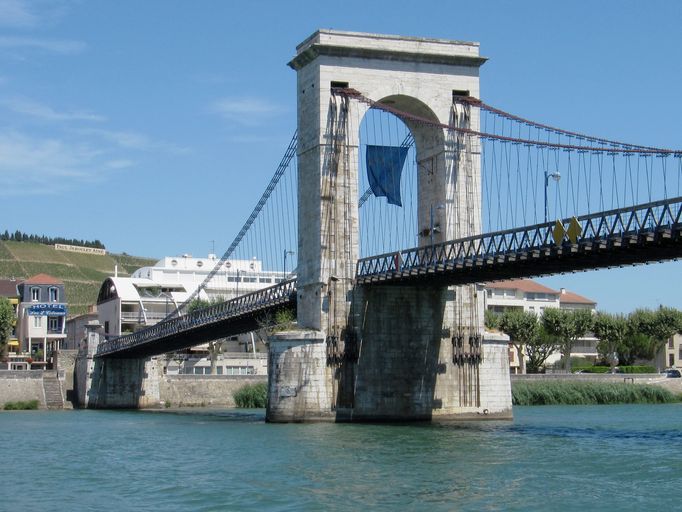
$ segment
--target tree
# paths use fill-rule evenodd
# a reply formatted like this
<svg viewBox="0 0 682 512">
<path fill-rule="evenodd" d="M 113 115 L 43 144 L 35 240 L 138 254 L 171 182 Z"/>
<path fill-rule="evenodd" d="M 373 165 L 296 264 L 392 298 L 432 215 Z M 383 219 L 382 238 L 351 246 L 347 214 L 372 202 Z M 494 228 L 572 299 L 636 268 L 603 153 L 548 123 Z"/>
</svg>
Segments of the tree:
<svg viewBox="0 0 682 512">
<path fill-rule="evenodd" d="M 526 312 L 519 310 L 509 310 L 502 314 L 499 323 L 499 327 L 501 331 L 510 336 L 510 341 L 518 353 L 520 370 L 521 373 L 526 373 L 523 348 L 528 344 L 532 342 L 537 335 L 539 325 L 537 317 L 534 313 Z"/>
<path fill-rule="evenodd" d="M 554 353 L 557 349 L 557 343 L 555 337 L 547 333 L 541 325 L 540 325 L 534 338 L 527 342 L 525 349 L 528 357 L 527 368 L 527 373 L 538 373 L 550 355 Z"/>
<path fill-rule="evenodd" d="M 591 311 L 582 309 L 574 310 L 565 310 L 554 308 L 548 308 L 544 310 L 542 317 L 542 325 L 547 334 L 556 338 L 557 344 L 562 357 L 564 369 L 570 373 L 571 369 L 571 357 L 572 349 L 576 341 L 590 331 L 592 327 L 593 319 Z"/>
<path fill-rule="evenodd" d="M 208 349 L 210 360 L 210 368 L 211 375 L 217 375 L 217 360 L 218 356 L 222 351 L 224 338 L 208 341 Z M 210 300 L 206 300 L 198 298 L 193 299 L 188 305 L 187 310 L 188 314 L 200 309 L 202 309 L 213 305 L 217 303 L 224 302 L 226 299 L 222 297 L 214 297 Z"/>
<path fill-rule="evenodd" d="M 499 329 L 499 319 L 500 315 L 490 310 L 486 309 L 484 313 L 484 323 L 485 327 L 489 330 L 495 330 Z"/>
<path fill-rule="evenodd" d="M 677 333 L 682 331 L 682 312 L 674 308 L 660 306 L 658 310 L 653 311 L 648 309 L 638 309 L 631 313 L 628 318 L 629 336 L 640 341 L 640 351 L 636 355 L 643 358 L 649 359 L 653 359 L 671 337 Z M 648 340 L 648 344 L 643 342 L 644 339 Z"/>
<path fill-rule="evenodd" d="M 15 320 L 15 316 L 13 307 L 10 301 L 5 297 L 0 297 L 0 357 L 3 358 L 6 356 L 9 338 L 12 332 Z"/>
<path fill-rule="evenodd" d="M 599 341 L 597 345 L 597 350 L 601 357 L 608 361 L 612 368 L 617 364 L 619 351 L 622 351 L 624 341 L 627 334 L 628 327 L 626 319 L 621 315 L 610 314 L 599 312 L 594 319 L 594 332 Z"/>
</svg>

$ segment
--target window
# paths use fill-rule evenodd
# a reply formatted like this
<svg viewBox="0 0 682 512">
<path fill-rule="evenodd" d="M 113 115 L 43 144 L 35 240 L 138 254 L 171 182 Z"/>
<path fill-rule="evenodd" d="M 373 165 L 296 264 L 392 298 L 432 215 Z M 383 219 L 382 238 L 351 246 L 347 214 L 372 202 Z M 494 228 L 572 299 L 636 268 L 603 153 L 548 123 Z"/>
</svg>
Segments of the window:
<svg viewBox="0 0 682 512">
<path fill-rule="evenodd" d="M 105 321 L 104 326 L 104 330 L 105 334 L 108 334 L 109 332 L 109 321 Z"/>
<path fill-rule="evenodd" d="M 58 302 L 58 289 L 55 287 L 50 287 L 49 290 L 49 301 L 52 302 Z"/>
<path fill-rule="evenodd" d="M 42 326 L 42 317 L 40 316 L 34 316 L 33 319 L 33 327 L 34 327 L 38 328 Z"/>
<path fill-rule="evenodd" d="M 248 283 L 252 283 L 257 281 L 257 278 L 253 277 L 244 277 L 243 280 L 243 282 Z"/>
<path fill-rule="evenodd" d="M 31 290 L 31 300 L 34 302 L 36 302 L 40 300 L 40 288 L 38 287 L 32 287 Z"/>
<path fill-rule="evenodd" d="M 60 329 L 60 324 L 59 320 L 61 320 L 57 317 L 48 317 L 48 330 L 51 332 L 58 332 L 62 329 Z"/>
<path fill-rule="evenodd" d="M 671 337 L 668 341 L 668 347 L 669 349 L 673 349 L 674 347 L 674 338 Z"/>
<path fill-rule="evenodd" d="M 262 283 L 270 283 L 273 281 L 269 278 L 259 278 L 259 282 Z"/>
<path fill-rule="evenodd" d="M 675 365 L 674 358 L 674 354 L 669 354 L 669 361 L 668 366 L 673 367 Z"/>
</svg>

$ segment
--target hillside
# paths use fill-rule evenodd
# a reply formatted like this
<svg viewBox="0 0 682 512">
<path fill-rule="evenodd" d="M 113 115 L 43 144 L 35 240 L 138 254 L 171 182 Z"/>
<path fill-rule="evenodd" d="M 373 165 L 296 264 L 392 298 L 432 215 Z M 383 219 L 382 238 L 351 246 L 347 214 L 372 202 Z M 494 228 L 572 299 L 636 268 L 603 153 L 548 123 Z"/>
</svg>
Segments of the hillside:
<svg viewBox="0 0 682 512">
<path fill-rule="evenodd" d="M 119 276 L 128 276 L 138 268 L 156 263 L 157 259 L 130 256 L 125 254 L 89 255 L 55 250 L 53 246 L 24 242 L 0 241 L 0 278 L 6 279 L 13 278 L 21 280 L 39 273 L 46 273 L 64 281 L 70 316 L 78 315 L 86 312 L 89 305 L 95 304 L 98 292 L 102 282 L 105 278 L 113 275 L 117 264 Z"/>
</svg>

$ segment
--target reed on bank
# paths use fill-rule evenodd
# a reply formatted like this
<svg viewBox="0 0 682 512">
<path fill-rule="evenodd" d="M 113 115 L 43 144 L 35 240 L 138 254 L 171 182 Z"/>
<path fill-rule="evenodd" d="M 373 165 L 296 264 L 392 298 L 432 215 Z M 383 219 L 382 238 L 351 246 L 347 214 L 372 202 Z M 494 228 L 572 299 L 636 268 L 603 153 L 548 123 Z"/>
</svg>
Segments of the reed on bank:
<svg viewBox="0 0 682 512">
<path fill-rule="evenodd" d="M 514 405 L 582 405 L 634 403 L 638 404 L 649 403 L 657 404 L 678 402 L 682 401 L 682 396 L 673 393 L 666 389 L 655 385 L 605 382 L 563 381 L 515 381 L 512 385 L 512 399 Z"/>
<path fill-rule="evenodd" d="M 256 384 L 248 384 L 238 389 L 234 394 L 235 404 L 240 408 L 265 408 L 267 403 L 267 383 L 258 383 Z"/>
</svg>

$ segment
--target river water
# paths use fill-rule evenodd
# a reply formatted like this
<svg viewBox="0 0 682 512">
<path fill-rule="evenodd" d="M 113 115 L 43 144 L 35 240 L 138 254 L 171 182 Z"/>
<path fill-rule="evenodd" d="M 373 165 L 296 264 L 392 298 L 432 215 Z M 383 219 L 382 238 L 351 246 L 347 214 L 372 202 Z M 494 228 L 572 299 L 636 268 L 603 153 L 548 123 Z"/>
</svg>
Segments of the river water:
<svg viewBox="0 0 682 512">
<path fill-rule="evenodd" d="M 436 511 L 523 510 L 579 511 L 602 510 L 681 510 L 682 469 L 682 405 L 657 405 L 516 407 L 514 422 L 475 422 L 450 425 L 265 424 L 263 411 L 227 410 L 137 411 L 29 411 L 0 413 L 0 445 L 2 449 L 0 511 L 54 510 L 65 511 L 123 510 L 176 511 L 269 510 L 419 510 Z"/>
</svg>

